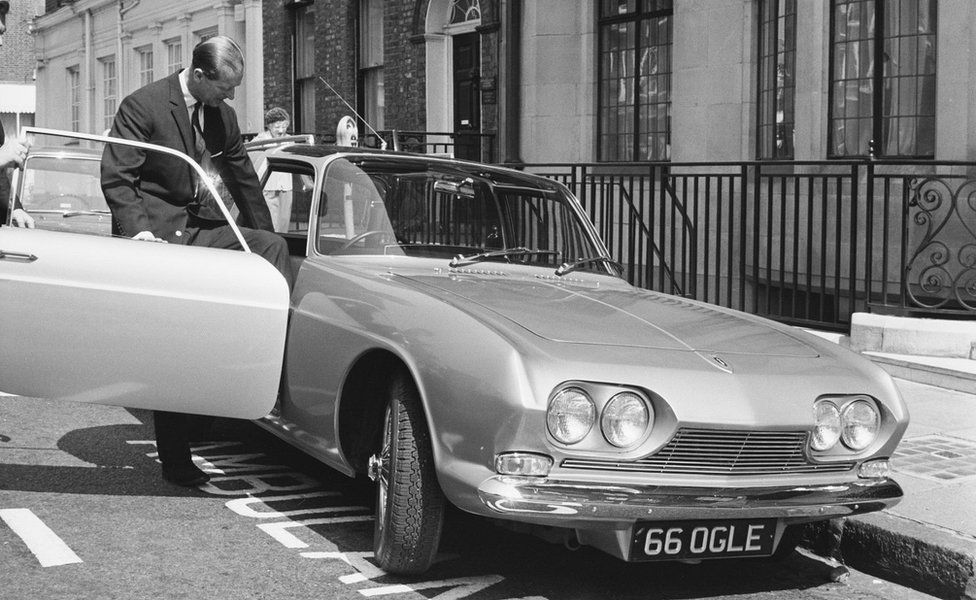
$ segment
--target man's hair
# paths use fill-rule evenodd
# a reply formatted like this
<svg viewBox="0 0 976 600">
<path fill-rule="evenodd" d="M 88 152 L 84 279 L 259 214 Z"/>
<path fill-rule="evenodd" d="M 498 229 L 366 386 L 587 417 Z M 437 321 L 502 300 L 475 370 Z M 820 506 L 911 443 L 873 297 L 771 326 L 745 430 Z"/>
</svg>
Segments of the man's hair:
<svg viewBox="0 0 976 600">
<path fill-rule="evenodd" d="M 191 69 L 201 69 L 206 77 L 211 80 L 218 79 L 222 69 L 236 74 L 244 71 L 244 56 L 242 50 L 236 42 L 227 36 L 215 36 L 198 43 L 194 48 L 192 54 Z"/>
<path fill-rule="evenodd" d="M 264 118 L 265 126 L 267 127 L 274 123 L 285 121 L 291 121 L 287 111 L 283 108 L 279 107 L 272 107 L 265 113 Z"/>
</svg>

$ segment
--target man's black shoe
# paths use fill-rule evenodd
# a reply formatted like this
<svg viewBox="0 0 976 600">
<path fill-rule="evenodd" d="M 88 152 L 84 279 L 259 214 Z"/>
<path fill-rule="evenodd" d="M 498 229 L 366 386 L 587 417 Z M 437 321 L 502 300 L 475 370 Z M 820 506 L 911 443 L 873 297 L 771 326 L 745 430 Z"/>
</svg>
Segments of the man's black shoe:
<svg viewBox="0 0 976 600">
<path fill-rule="evenodd" d="M 208 474 L 201 470 L 191 463 L 189 464 L 174 468 L 163 467 L 162 474 L 164 479 L 169 482 L 180 486 L 193 487 L 207 482 L 211 479 Z"/>
</svg>

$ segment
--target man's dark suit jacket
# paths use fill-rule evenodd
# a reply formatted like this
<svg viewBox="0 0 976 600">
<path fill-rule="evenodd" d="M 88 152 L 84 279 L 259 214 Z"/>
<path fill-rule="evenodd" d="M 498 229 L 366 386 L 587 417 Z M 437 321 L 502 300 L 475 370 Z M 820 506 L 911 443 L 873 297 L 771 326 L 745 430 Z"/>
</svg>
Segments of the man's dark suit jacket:
<svg viewBox="0 0 976 600">
<path fill-rule="evenodd" d="M 194 192 L 195 188 L 192 168 L 176 158 L 121 145 L 106 145 L 101 164 L 101 187 L 122 235 L 132 236 L 146 230 L 170 242 L 181 243 L 185 237 L 182 233 L 187 225 L 188 211 L 197 214 Z M 143 87 L 123 99 L 114 120 L 110 136 L 158 144 L 194 156 L 194 139 L 188 112 L 178 78 L 178 72 Z M 217 107 L 204 107 L 204 136 L 215 166 L 241 213 L 241 224 L 257 229 L 273 230 L 272 221 L 253 167 L 244 150 L 235 111 L 224 102 Z M 199 212 L 200 217 L 224 221 L 220 213 L 206 210 Z"/>
</svg>

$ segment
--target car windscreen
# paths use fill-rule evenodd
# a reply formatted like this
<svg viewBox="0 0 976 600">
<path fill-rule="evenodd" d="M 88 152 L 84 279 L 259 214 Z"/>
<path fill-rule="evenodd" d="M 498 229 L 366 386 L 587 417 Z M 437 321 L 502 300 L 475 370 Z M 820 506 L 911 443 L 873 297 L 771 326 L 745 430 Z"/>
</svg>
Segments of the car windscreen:
<svg viewBox="0 0 976 600">
<path fill-rule="evenodd" d="M 556 268 L 565 262 L 601 254 L 572 206 L 572 199 L 557 185 L 532 179 L 505 178 L 496 171 L 467 170 L 440 163 L 385 162 L 375 159 L 355 163 L 345 159 L 337 159 L 327 168 L 318 217 L 318 250 L 326 254 L 396 254 L 451 259 L 458 255 L 492 254 L 478 260 L 522 263 Z M 605 272 L 605 267 L 595 263 L 586 268 Z"/>
</svg>

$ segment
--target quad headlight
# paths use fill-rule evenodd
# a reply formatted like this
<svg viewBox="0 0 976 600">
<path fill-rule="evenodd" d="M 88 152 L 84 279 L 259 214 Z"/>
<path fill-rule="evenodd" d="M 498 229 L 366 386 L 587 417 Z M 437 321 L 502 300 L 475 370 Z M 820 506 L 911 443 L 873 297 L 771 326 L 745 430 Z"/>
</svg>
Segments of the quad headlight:
<svg viewBox="0 0 976 600">
<path fill-rule="evenodd" d="M 643 441 L 652 427 L 655 415 L 651 402 L 638 391 L 618 385 L 587 382 L 573 382 L 556 389 L 549 402 L 546 417 L 549 434 L 554 441 L 564 445 L 578 444 L 577 448 L 589 451 L 605 451 L 611 448 L 630 449 Z M 595 431 L 599 423 L 599 434 Z"/>
<path fill-rule="evenodd" d="M 548 429 L 553 438 L 561 443 L 569 445 L 579 442 L 589 433 L 596 419 L 596 408 L 591 398 L 581 388 L 568 387 L 555 394 L 551 400 L 547 412 L 547 423 Z"/>
<path fill-rule="evenodd" d="M 814 413 L 815 425 L 811 442 L 811 447 L 815 450 L 821 451 L 830 449 L 836 444 L 840 437 L 841 433 L 840 411 L 834 403 L 829 401 L 820 401 L 815 404 L 814 409 Z"/>
<path fill-rule="evenodd" d="M 810 443 L 812 450 L 824 451 L 832 449 L 839 441 L 850 450 L 859 451 L 868 447 L 876 438 L 880 428 L 881 417 L 876 404 L 864 395 L 853 397 L 836 397 L 818 400 L 814 406 L 814 428 Z"/>
<path fill-rule="evenodd" d="M 646 433 L 651 416 L 648 407 L 640 396 L 632 392 L 623 392 L 613 396 L 603 409 L 601 419 L 601 429 L 607 441 L 618 447 L 627 447 L 639 441 Z"/>
<path fill-rule="evenodd" d="M 841 416 L 842 430 L 841 439 L 844 445 L 853 450 L 858 451 L 868 447 L 876 438 L 880 424 L 880 416 L 874 403 L 863 398 L 850 403 L 843 410 Z"/>
</svg>

